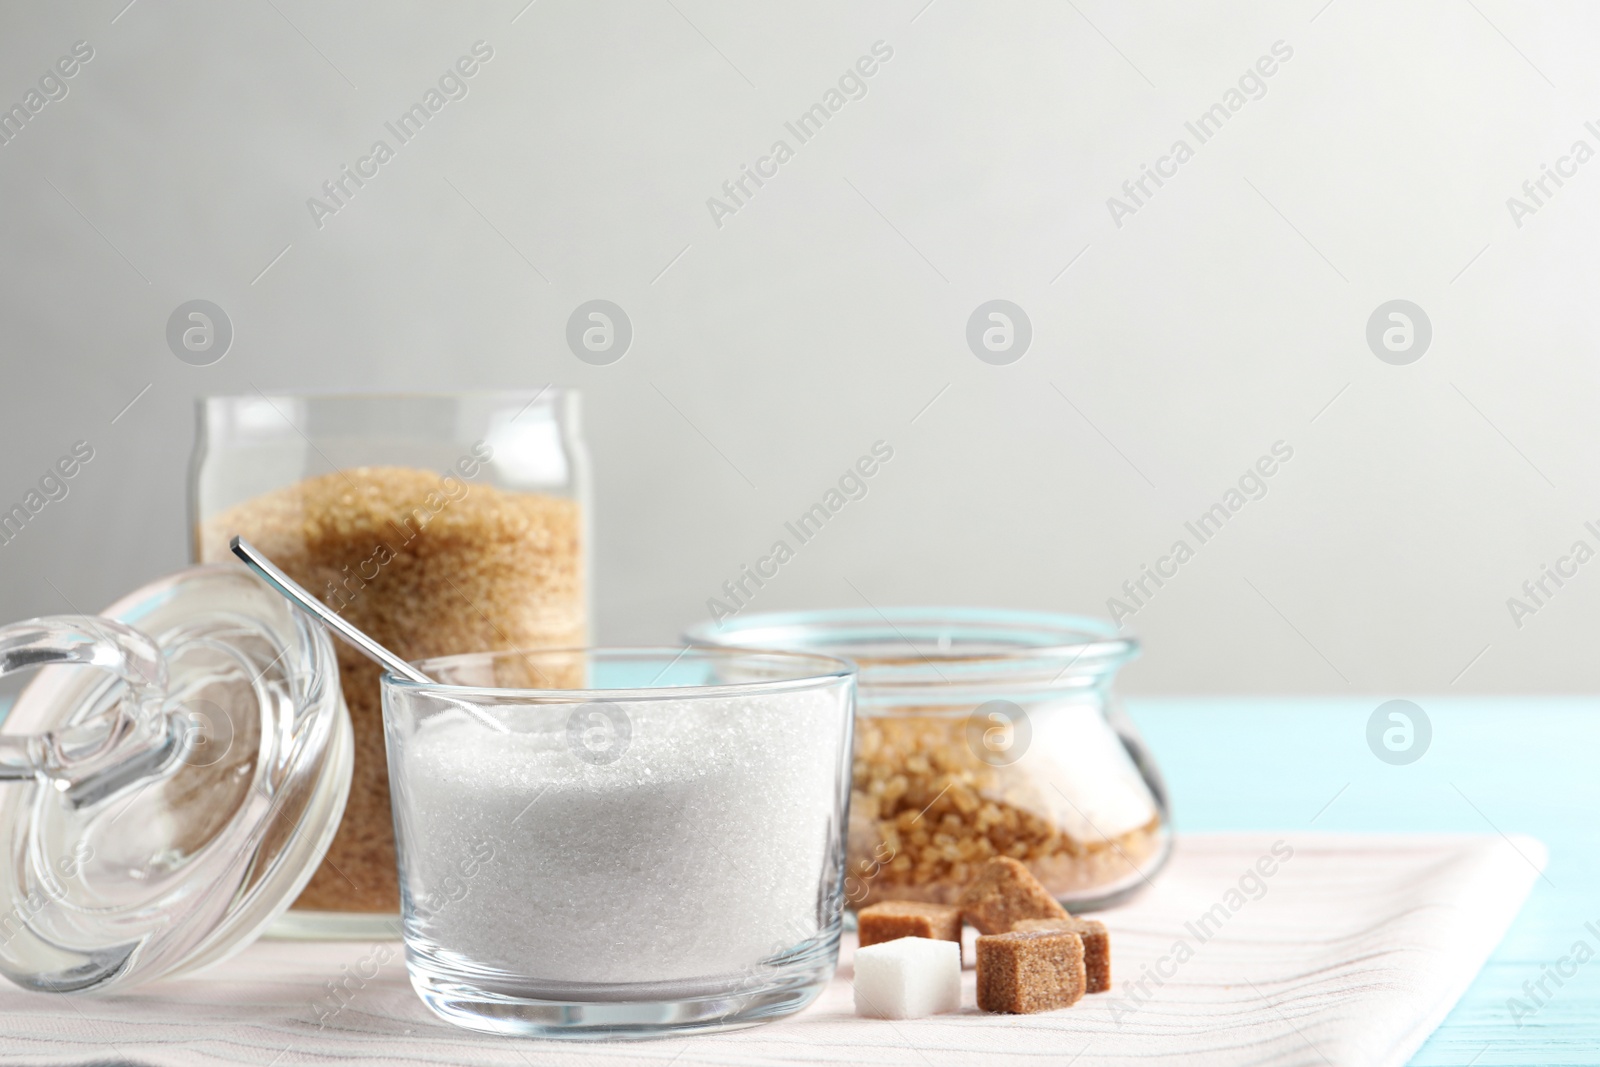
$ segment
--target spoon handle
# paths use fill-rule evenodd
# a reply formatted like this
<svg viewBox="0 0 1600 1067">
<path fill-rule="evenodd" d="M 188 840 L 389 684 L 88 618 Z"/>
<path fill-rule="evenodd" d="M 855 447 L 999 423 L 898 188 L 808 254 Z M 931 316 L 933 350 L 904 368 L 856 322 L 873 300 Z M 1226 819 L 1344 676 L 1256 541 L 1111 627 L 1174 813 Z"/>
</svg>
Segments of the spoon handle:
<svg viewBox="0 0 1600 1067">
<path fill-rule="evenodd" d="M 315 598 L 242 537 L 234 536 L 229 543 L 232 552 L 273 588 L 303 610 L 324 624 L 350 645 L 397 676 L 422 684 L 434 684 L 431 679 L 388 650 Z"/>
</svg>

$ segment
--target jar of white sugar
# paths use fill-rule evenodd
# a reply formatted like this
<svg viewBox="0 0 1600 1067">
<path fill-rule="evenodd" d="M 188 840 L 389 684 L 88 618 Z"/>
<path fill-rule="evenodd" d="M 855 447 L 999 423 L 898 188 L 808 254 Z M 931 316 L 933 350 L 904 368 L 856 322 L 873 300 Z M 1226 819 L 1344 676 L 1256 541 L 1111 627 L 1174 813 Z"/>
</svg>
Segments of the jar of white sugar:
<svg viewBox="0 0 1600 1067">
<path fill-rule="evenodd" d="M 958 608 L 904 608 L 753 614 L 696 626 L 686 635 L 690 643 L 708 647 L 790 649 L 849 658 L 860 668 L 846 899 L 856 907 L 887 899 L 953 903 L 984 861 L 999 856 L 1020 860 L 1071 911 L 1107 906 L 1144 887 L 1164 864 L 1171 845 L 1167 796 L 1159 772 L 1113 690 L 1114 674 L 1138 652 L 1138 643 L 1107 621 L 1037 612 Z"/>
<path fill-rule="evenodd" d="M 408 968 L 417 993 L 441 1016 L 467 1027 L 502 1034 L 607 1037 L 728 1029 L 792 1013 L 812 1001 L 834 972 L 841 926 L 854 687 L 853 666 L 822 655 L 693 649 L 495 652 L 434 658 L 418 664 L 433 685 L 384 676 L 383 695 Z"/>
</svg>

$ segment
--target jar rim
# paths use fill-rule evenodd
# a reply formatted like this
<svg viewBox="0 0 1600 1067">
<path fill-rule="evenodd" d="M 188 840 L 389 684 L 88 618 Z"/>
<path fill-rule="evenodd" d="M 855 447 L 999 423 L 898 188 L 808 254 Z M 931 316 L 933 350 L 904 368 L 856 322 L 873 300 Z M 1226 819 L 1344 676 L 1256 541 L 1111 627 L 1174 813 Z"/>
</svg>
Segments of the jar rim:
<svg viewBox="0 0 1600 1067">
<path fill-rule="evenodd" d="M 1054 681 L 1103 677 L 1137 655 L 1141 644 L 1135 636 L 1120 633 L 1110 620 L 1057 613 L 1011 609 L 940 607 L 905 607 L 878 609 L 871 607 L 763 613 L 698 623 L 685 632 L 684 639 L 691 644 L 723 648 L 764 648 L 830 654 L 856 663 L 862 687 L 979 684 L 991 679 L 1017 684 L 1039 675 Z"/>
<path fill-rule="evenodd" d="M 483 400 L 503 399 L 507 400 L 551 398 L 578 394 L 579 390 L 573 387 L 551 384 L 538 389 L 477 389 L 434 391 L 426 390 L 370 391 L 304 390 L 203 394 L 196 398 L 196 404 L 203 407 L 210 404 L 260 400 L 264 397 L 270 399 L 385 402 L 399 400 L 447 400 L 460 398 Z"/>
<path fill-rule="evenodd" d="M 527 650 L 510 649 L 449 655 L 415 661 L 412 665 L 435 680 L 421 683 L 384 672 L 383 686 L 411 694 L 435 694 L 453 699 L 475 699 L 529 704 L 690 700 L 785 692 L 835 684 L 854 677 L 858 669 L 849 661 L 821 653 L 680 646 L 605 646 Z M 590 665 L 597 662 L 623 664 L 632 660 L 660 667 L 645 684 L 569 688 L 462 684 L 437 680 L 441 674 L 493 667 L 493 661 L 504 660 L 530 665 L 530 660 L 543 659 L 555 663 L 576 658 Z M 712 662 L 766 676 L 714 684 L 659 684 L 674 671 L 686 675 Z"/>
</svg>

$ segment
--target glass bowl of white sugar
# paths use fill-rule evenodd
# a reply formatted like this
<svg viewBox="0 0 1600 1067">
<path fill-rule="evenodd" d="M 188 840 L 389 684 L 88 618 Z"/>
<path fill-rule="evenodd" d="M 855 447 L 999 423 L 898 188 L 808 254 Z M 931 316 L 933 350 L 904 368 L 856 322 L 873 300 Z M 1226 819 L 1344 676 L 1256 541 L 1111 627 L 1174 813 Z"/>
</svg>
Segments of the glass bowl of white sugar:
<svg viewBox="0 0 1600 1067">
<path fill-rule="evenodd" d="M 835 971 L 841 927 L 855 676 L 853 665 L 825 655 L 707 649 L 650 648 L 478 653 L 419 662 L 431 685 L 385 675 L 382 692 L 409 976 L 421 999 L 448 1021 L 481 1031 L 528 1036 L 612 1039 L 738 1028 L 793 1013 L 813 1001 Z"/>
</svg>

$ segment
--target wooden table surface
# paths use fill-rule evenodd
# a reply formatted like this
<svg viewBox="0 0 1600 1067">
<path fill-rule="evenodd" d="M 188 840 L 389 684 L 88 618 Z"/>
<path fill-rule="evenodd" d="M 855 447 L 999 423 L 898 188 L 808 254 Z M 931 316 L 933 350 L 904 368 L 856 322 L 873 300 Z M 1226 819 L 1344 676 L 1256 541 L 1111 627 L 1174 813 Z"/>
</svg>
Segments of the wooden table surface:
<svg viewBox="0 0 1600 1067">
<path fill-rule="evenodd" d="M 1549 865 L 1504 942 L 1446 1021 L 1411 1062 L 1418 1065 L 1600 1065 L 1600 772 L 1600 698 L 1412 698 L 1432 724 L 1432 740 L 1420 760 L 1400 767 L 1380 761 L 1367 746 L 1367 721 L 1383 698 L 1281 698 L 1129 699 L 1128 708 L 1165 772 L 1180 832 L 1304 828 L 1331 831 L 1521 832 L 1541 839 L 1549 848 Z M 1596 956 L 1578 963 L 1580 941 Z"/>
<path fill-rule="evenodd" d="M 1505 940 L 1456 1008 L 1412 1061 L 1423 1067 L 1600 1065 L 1600 746 L 1600 698 L 1412 698 L 1432 723 L 1432 739 L 1422 759 L 1400 767 L 1380 761 L 1367 746 L 1367 722 L 1382 698 L 1133 698 L 1127 706 L 1165 773 L 1179 831 L 1277 830 L 1520 833 L 1540 838 L 1549 848 L 1549 865 Z M 1581 941 L 1596 957 L 1577 964 L 1574 950 Z M 1551 995 L 1525 992 L 1524 984 L 1542 982 Z M 1571 977 L 1551 978 L 1558 963 Z M 1527 1006 L 1514 1012 L 1513 997 Z"/>
</svg>

